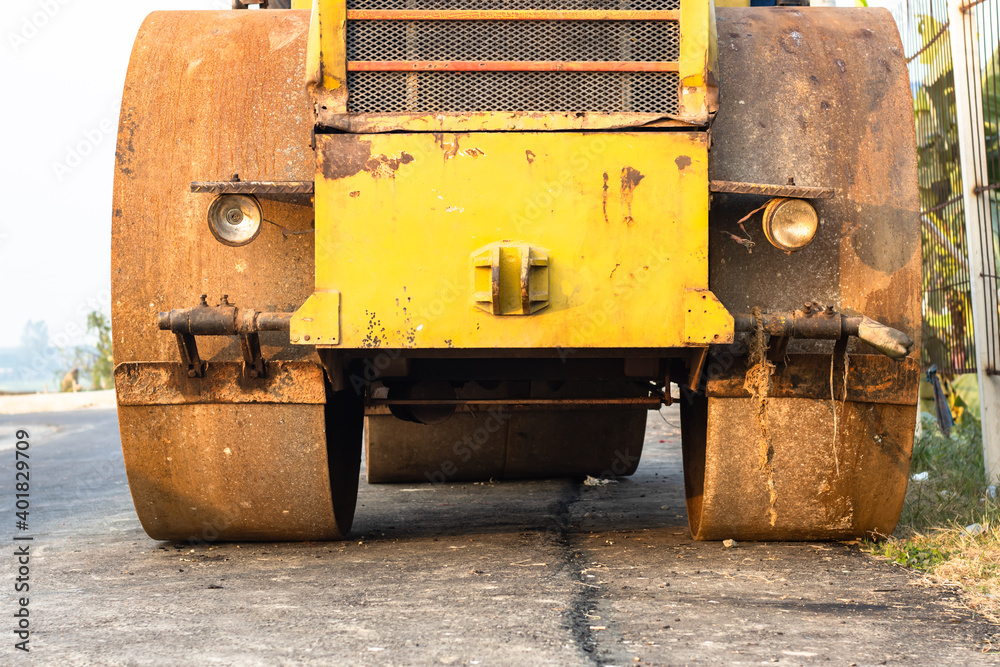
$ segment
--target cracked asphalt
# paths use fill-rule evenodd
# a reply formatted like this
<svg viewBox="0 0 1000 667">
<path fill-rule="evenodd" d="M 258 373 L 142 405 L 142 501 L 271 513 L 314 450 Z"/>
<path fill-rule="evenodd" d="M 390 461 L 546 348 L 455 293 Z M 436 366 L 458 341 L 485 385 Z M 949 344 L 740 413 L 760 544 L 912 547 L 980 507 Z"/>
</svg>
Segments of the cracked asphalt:
<svg viewBox="0 0 1000 667">
<path fill-rule="evenodd" d="M 634 477 L 606 486 L 587 486 L 571 480 L 425 485 L 362 485 L 353 539 L 334 543 L 188 545 L 153 541 L 143 533 L 132 507 L 124 472 L 115 411 L 97 410 L 0 417 L 0 500 L 8 555 L 14 552 L 13 430 L 26 427 L 32 434 L 31 653 L 14 650 L 15 558 L 0 558 L 2 595 L 0 664 L 145 665 L 204 663 L 227 665 L 432 664 L 460 665 L 909 664 L 994 664 L 998 655 L 988 653 L 996 630 L 967 610 L 954 590 L 922 585 L 914 574 L 871 558 L 849 543 L 740 543 L 734 548 L 692 541 L 686 528 L 677 412 L 669 408 L 650 415 L 643 461 Z"/>
</svg>

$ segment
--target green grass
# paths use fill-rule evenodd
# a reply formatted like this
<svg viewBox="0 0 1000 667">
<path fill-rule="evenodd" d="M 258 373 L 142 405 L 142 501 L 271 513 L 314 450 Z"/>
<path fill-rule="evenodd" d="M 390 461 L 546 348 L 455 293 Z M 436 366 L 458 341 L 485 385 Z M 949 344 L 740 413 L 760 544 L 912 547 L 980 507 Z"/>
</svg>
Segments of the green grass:
<svg viewBox="0 0 1000 667">
<path fill-rule="evenodd" d="M 1000 623 L 1000 500 L 988 497 L 983 458 L 980 422 L 968 411 L 952 431 L 950 440 L 940 433 L 933 418 L 925 414 L 923 420 L 923 434 L 914 444 L 911 475 L 927 472 L 926 481 L 910 480 L 900 521 L 892 536 L 882 540 L 865 542 L 869 552 L 888 561 L 923 572 L 931 582 L 954 584 L 962 586 L 969 606 L 991 622 Z M 980 527 L 971 531 L 966 528 L 976 524 Z"/>
<path fill-rule="evenodd" d="M 925 414 L 923 418 L 923 435 L 915 441 L 911 466 L 911 475 L 925 472 L 929 474 L 926 481 L 910 481 L 902 514 L 895 535 L 905 537 L 910 534 L 957 523 L 968 525 L 979 521 L 984 510 L 989 509 L 985 500 L 987 483 L 983 459 L 981 428 L 979 420 L 967 413 L 952 430 L 950 439 L 945 437 L 938 429 L 934 419 Z"/>
</svg>

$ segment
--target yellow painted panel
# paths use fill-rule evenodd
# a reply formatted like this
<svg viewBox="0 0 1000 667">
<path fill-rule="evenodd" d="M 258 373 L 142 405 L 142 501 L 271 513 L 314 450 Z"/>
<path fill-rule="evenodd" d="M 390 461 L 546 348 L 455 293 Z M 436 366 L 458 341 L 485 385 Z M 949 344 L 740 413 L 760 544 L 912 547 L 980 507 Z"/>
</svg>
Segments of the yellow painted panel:
<svg viewBox="0 0 1000 667">
<path fill-rule="evenodd" d="M 312 345 L 339 345 L 340 295 L 336 290 L 318 290 L 310 296 L 302 306 L 294 314 L 290 323 L 290 339 L 292 343 Z"/>
<path fill-rule="evenodd" d="M 730 341 L 733 321 L 707 290 L 708 195 L 706 138 L 705 133 L 647 132 L 639 133 L 524 133 L 317 135 L 316 290 L 340 292 L 340 347 L 461 348 L 582 348 L 667 347 Z M 530 315 L 487 312 L 476 304 L 476 265 L 489 245 L 528 246 L 547 261 L 548 303 Z M 696 298 L 715 305 L 701 312 L 690 307 L 691 294 Z M 324 340 L 331 333 L 314 330 Z"/>
<path fill-rule="evenodd" d="M 708 87 L 711 82 L 709 72 L 710 64 L 715 62 L 716 34 L 714 19 L 714 6 L 711 0 L 681 0 L 679 77 L 680 75 L 680 117 L 697 122 L 706 122 L 710 113 L 714 113 L 715 109 L 710 109 L 710 101 Z"/>
</svg>

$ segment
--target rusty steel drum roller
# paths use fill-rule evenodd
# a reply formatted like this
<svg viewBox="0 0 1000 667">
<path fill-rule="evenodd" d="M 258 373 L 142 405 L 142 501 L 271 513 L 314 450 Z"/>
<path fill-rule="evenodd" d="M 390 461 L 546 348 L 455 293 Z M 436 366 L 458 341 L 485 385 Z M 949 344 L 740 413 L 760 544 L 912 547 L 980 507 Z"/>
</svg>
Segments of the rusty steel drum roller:
<svg viewBox="0 0 1000 667">
<path fill-rule="evenodd" d="M 234 247 L 214 240 L 206 218 L 214 195 L 191 193 L 191 181 L 266 180 L 312 180 L 314 159 L 310 144 L 313 118 L 303 81 L 309 12 L 159 12 L 147 18 L 136 39 L 125 86 L 118 142 L 113 206 L 112 269 L 114 347 L 122 445 L 131 493 L 144 530 L 155 539 L 202 540 L 290 540 L 342 538 L 349 531 L 355 508 L 360 460 L 362 414 L 360 401 L 348 393 L 332 391 L 314 349 L 289 346 L 287 331 L 260 333 L 260 349 L 266 362 L 266 378 L 243 383 L 240 345 L 234 337 L 198 337 L 199 354 L 205 362 L 203 377 L 189 377 L 178 363 L 178 337 L 155 327 L 159 312 L 196 304 L 204 293 L 212 306 L 226 295 L 231 303 L 284 313 L 296 309 L 313 290 L 314 243 L 310 231 L 314 217 L 310 200 L 259 199 L 262 226 L 252 244 Z"/>
<path fill-rule="evenodd" d="M 601 477 L 629 476 L 636 471 L 643 448 L 647 409 L 610 407 L 549 410 L 540 408 L 520 409 L 508 406 L 480 411 L 459 411 L 441 423 L 427 424 L 408 422 L 386 414 L 371 413 L 366 417 L 365 440 L 365 460 L 368 483 L 401 482 L 448 482 L 477 480 L 567 477 L 591 475 Z M 546 390 L 545 383 L 536 383 L 532 395 L 537 398 L 557 398 L 569 394 L 577 397 L 589 395 L 627 395 L 629 387 L 624 383 L 607 383 L 610 387 L 567 384 L 556 391 Z"/>
<path fill-rule="evenodd" d="M 814 242 L 802 250 L 787 254 L 765 241 L 758 217 L 744 224 L 754 243 L 751 252 L 723 232 L 740 232 L 737 221 L 767 199 L 715 194 L 710 219 L 710 286 L 730 312 L 791 311 L 813 300 L 847 313 L 863 314 L 902 331 L 919 334 L 921 257 L 912 102 L 901 44 L 893 19 L 886 10 L 718 8 L 717 18 L 721 105 L 712 128 L 711 179 L 723 181 L 745 181 L 834 188 L 833 198 L 814 200 L 821 220 Z M 684 469 L 690 525 L 695 539 L 835 539 L 893 532 L 906 490 L 915 424 L 919 340 L 908 358 L 894 362 L 852 339 L 852 348 L 801 345 L 777 356 L 765 410 L 745 388 L 746 351 L 721 348 L 706 364 L 704 392 L 682 402 Z"/>
</svg>

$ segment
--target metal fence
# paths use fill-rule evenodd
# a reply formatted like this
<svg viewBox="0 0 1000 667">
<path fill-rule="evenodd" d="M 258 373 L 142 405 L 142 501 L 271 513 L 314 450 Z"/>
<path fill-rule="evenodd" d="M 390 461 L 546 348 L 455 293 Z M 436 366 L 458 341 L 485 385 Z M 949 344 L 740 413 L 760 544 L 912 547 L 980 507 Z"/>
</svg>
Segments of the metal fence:
<svg viewBox="0 0 1000 667">
<path fill-rule="evenodd" d="M 973 0 L 962 7 L 946 0 L 905 0 L 893 10 L 903 41 L 914 95 L 923 244 L 923 336 L 922 363 L 946 373 L 976 372 L 977 364 L 974 313 L 979 307 L 981 360 L 987 373 L 1000 373 L 1000 315 L 997 302 L 1000 217 L 997 183 L 1000 172 L 1000 153 L 997 148 L 998 125 L 1000 34 L 1000 0 Z"/>
</svg>

